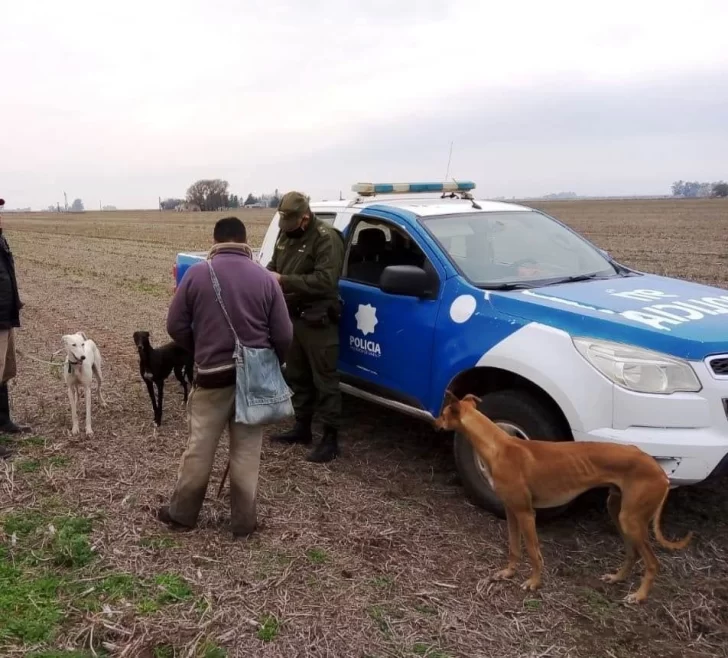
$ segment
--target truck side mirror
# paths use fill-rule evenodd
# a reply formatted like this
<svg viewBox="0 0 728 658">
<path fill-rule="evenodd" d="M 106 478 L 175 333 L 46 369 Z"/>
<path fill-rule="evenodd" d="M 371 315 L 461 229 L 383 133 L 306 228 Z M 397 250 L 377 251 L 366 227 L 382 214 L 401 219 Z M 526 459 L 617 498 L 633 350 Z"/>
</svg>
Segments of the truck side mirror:
<svg viewBox="0 0 728 658">
<path fill-rule="evenodd" d="M 419 267 L 411 265 L 393 265 L 385 268 L 380 277 L 379 285 L 382 291 L 389 294 L 411 296 L 421 298 L 427 297 L 432 293 L 430 277 L 426 271 Z"/>
</svg>

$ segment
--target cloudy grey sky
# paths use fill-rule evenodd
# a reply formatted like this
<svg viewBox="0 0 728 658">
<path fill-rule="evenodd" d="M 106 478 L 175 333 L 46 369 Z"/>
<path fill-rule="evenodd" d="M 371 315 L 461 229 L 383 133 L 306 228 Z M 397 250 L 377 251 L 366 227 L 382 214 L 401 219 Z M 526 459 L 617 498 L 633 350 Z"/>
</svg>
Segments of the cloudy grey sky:
<svg viewBox="0 0 728 658">
<path fill-rule="evenodd" d="M 79 196 L 90 209 L 102 202 L 122 208 L 156 207 L 157 197 L 180 196 L 197 177 L 222 177 L 238 194 L 299 188 L 318 198 L 333 198 L 357 181 L 441 180 L 445 175 L 450 141 L 455 141 L 450 176 L 475 180 L 482 196 L 526 196 L 568 190 L 583 194 L 661 194 L 678 178 L 705 180 L 728 179 L 728 56 L 726 0 L 611 0 L 605 4 L 566 0 L 512 0 L 508 3 L 483 0 L 132 0 L 113 4 L 87 0 L 5 2 L 0 11 L 0 193 L 11 207 L 42 207 Z"/>
</svg>

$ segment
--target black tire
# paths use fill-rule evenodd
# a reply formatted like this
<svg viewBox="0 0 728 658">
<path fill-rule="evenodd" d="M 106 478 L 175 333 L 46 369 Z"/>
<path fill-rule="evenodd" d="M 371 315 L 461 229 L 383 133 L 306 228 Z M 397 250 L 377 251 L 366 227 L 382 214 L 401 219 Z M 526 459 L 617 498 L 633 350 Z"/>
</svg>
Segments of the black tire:
<svg viewBox="0 0 728 658">
<path fill-rule="evenodd" d="M 527 437 L 533 437 L 542 440 L 561 441 L 569 439 L 564 436 L 564 430 L 556 416 L 535 397 L 523 391 L 517 390 L 507 390 L 484 395 L 478 409 L 496 423 L 508 423 L 516 427 Z M 454 457 L 465 491 L 474 503 L 502 519 L 506 518 L 503 504 L 490 486 L 478 464 L 479 460 L 472 447 L 465 437 L 456 432 L 454 439 Z M 537 510 L 537 520 L 546 520 L 560 516 L 567 510 L 571 503 L 559 507 Z"/>
</svg>

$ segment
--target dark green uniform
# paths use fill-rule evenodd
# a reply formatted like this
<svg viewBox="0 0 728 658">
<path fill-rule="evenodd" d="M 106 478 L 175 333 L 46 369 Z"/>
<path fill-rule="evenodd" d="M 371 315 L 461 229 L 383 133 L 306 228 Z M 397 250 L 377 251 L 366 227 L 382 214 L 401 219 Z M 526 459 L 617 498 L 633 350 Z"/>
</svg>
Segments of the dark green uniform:
<svg viewBox="0 0 728 658">
<path fill-rule="evenodd" d="M 281 231 L 268 269 L 281 275 L 280 282 L 294 326 L 294 336 L 284 372 L 287 382 L 294 394 L 292 399 L 297 420 L 309 423 L 315 412 L 319 414 L 324 426 L 337 431 L 340 425 L 341 397 L 337 367 L 339 352 L 339 329 L 338 325 L 339 307 L 338 283 L 343 264 L 344 248 L 343 238 L 339 232 L 314 216 L 300 237 L 291 238 Z"/>
</svg>

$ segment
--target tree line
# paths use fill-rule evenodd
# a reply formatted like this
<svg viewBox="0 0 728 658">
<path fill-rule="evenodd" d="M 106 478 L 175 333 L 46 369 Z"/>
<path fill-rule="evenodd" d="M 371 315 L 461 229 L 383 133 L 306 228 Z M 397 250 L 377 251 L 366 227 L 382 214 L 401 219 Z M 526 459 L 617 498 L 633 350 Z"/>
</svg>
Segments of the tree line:
<svg viewBox="0 0 728 658">
<path fill-rule="evenodd" d="M 221 179 L 201 179 L 189 186 L 184 199 L 176 198 L 168 198 L 160 201 L 160 210 L 174 210 L 185 205 L 188 209 L 204 211 L 212 211 L 232 209 L 243 207 L 257 207 L 276 208 L 281 200 L 277 188 L 273 194 L 262 194 L 257 196 L 250 192 L 241 203 L 241 197 L 236 194 L 230 192 L 228 181 Z"/>
<path fill-rule="evenodd" d="M 728 184 L 724 181 L 713 182 L 715 183 L 692 181 L 684 181 L 680 180 L 672 183 L 672 196 L 689 198 L 710 197 L 718 197 L 723 198 L 728 197 Z"/>
<path fill-rule="evenodd" d="M 85 207 L 81 198 L 77 198 L 73 200 L 72 205 L 62 207 L 59 203 L 52 205 L 48 206 L 47 211 L 50 212 L 63 212 L 80 213 L 85 211 Z"/>
</svg>

